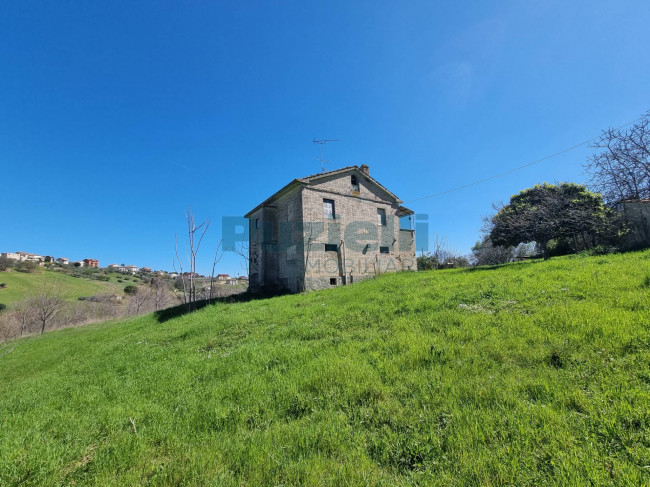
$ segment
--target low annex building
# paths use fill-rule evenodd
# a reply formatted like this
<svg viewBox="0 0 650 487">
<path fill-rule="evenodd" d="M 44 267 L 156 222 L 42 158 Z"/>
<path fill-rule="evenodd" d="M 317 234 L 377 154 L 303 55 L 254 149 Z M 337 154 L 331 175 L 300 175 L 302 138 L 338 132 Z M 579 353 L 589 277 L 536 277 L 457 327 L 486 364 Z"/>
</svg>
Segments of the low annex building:
<svg viewBox="0 0 650 487">
<path fill-rule="evenodd" d="M 411 219 L 414 212 L 402 206 L 400 199 L 371 176 L 367 165 L 347 167 L 294 180 L 257 206 L 244 216 L 249 219 L 249 290 L 254 291 L 276 292 L 281 291 L 298 292 L 349 284 L 382 273 L 417 269 L 414 232 Z"/>
</svg>

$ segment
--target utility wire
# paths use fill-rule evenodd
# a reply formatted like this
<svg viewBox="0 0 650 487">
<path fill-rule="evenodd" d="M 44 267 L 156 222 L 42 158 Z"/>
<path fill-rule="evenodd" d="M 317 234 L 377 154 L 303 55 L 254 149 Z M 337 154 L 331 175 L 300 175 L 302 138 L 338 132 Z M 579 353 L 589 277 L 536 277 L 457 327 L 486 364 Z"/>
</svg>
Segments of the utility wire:
<svg viewBox="0 0 650 487">
<path fill-rule="evenodd" d="M 588 144 L 602 136 L 598 135 L 582 142 L 560 151 L 520 166 L 504 172 L 470 183 L 437 193 L 406 201 L 406 203 L 410 203 L 447 194 L 453 192 L 480 184 L 515 172 L 547 160 L 575 149 L 584 145 Z M 620 129 L 643 119 L 645 117 L 640 117 L 615 128 L 612 130 L 620 130 Z"/>
</svg>

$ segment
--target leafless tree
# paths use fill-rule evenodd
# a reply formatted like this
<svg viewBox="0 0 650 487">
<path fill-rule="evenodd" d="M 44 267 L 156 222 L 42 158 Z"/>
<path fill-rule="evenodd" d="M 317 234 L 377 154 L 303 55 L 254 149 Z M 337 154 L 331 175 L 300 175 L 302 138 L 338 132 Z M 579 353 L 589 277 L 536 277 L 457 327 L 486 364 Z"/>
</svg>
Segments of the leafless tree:
<svg viewBox="0 0 650 487">
<path fill-rule="evenodd" d="M 147 307 L 153 300 L 153 291 L 145 286 L 138 286 L 135 292 L 129 295 L 129 309 L 131 313 L 137 315 L 144 311 Z"/>
<path fill-rule="evenodd" d="M 186 213 L 187 229 L 187 240 L 185 250 L 186 259 L 189 265 L 189 272 L 183 272 L 183 261 L 179 254 L 177 234 L 175 237 L 175 252 L 180 271 L 174 265 L 174 269 L 180 274 L 182 282 L 184 303 L 188 306 L 188 311 L 194 310 L 197 299 L 196 284 L 196 262 L 199 249 L 206 232 L 210 225 L 210 219 L 207 219 L 197 225 L 193 213 L 191 206 Z"/>
<path fill-rule="evenodd" d="M 23 337 L 25 332 L 26 332 L 35 319 L 35 314 L 33 309 L 27 300 L 24 300 L 15 304 L 12 310 L 12 315 L 14 319 L 18 324 L 20 337 Z"/>
<path fill-rule="evenodd" d="M 222 244 L 222 240 L 220 240 L 215 252 L 210 279 L 210 288 L 208 300 L 211 301 L 215 298 L 214 290 L 214 278 L 216 265 L 220 261 L 223 256 Z"/>
<path fill-rule="evenodd" d="M 248 241 L 242 241 L 236 243 L 233 251 L 242 259 L 241 266 L 245 273 L 246 277 L 249 277 L 250 261 L 250 247 Z"/>
<path fill-rule="evenodd" d="M 56 285 L 52 285 L 41 289 L 38 294 L 32 297 L 27 300 L 27 305 L 31 307 L 35 316 L 35 320 L 40 326 L 40 334 L 44 333 L 46 327 L 57 315 L 65 305 L 65 301 L 62 295 L 60 288 Z"/>
<path fill-rule="evenodd" d="M 156 310 L 164 309 L 168 304 L 170 299 L 170 291 L 168 283 L 163 279 L 157 278 L 153 278 L 151 282 L 151 296 L 153 304 Z"/>
<path fill-rule="evenodd" d="M 591 177 L 590 184 L 595 191 L 600 192 L 607 203 L 614 205 L 626 199 L 633 199 L 650 198 L 650 110 L 636 123 L 630 129 L 612 129 L 604 130 L 599 140 L 590 146 L 595 151 L 586 164 L 585 169 Z"/>
</svg>

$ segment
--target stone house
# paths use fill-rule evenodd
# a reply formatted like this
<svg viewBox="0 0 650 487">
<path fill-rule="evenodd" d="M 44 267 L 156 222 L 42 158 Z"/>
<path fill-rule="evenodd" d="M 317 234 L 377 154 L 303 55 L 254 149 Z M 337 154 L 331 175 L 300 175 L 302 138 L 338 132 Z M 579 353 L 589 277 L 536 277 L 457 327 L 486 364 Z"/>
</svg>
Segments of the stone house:
<svg viewBox="0 0 650 487">
<path fill-rule="evenodd" d="M 642 248 L 650 246 L 650 199 L 638 199 L 636 200 L 626 200 L 622 202 L 622 206 L 625 219 L 630 228 L 630 232 L 626 238 L 626 247 L 631 249 Z"/>
<path fill-rule="evenodd" d="M 277 292 L 281 291 L 298 292 L 350 284 L 382 273 L 417 269 L 414 233 L 411 220 L 412 211 L 402 206 L 399 198 L 370 176 L 369 167 L 365 165 L 351 166 L 294 180 L 245 215 L 249 220 L 249 285 L 251 291 Z"/>
</svg>

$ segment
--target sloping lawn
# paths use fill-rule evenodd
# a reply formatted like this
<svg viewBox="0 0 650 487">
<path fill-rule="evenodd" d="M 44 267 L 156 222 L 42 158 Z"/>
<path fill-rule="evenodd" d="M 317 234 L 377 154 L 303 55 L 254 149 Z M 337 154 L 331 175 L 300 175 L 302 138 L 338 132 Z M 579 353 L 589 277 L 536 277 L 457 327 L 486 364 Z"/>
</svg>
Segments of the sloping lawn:
<svg viewBox="0 0 650 487">
<path fill-rule="evenodd" d="M 100 293 L 117 292 L 122 292 L 123 286 L 105 282 L 88 280 L 83 278 L 75 278 L 61 272 L 43 270 L 36 273 L 24 273 L 13 271 L 0 272 L 0 283 L 5 283 L 7 288 L 0 288 L 0 303 L 8 305 L 26 298 L 29 294 L 37 293 L 41 288 L 55 284 L 59 284 L 65 297 L 72 300 L 82 296 L 87 296 Z"/>
<path fill-rule="evenodd" d="M 650 485 L 650 251 L 621 255 L 558 258 L 547 262 L 528 262 L 497 267 L 388 275 L 348 287 L 301 295 L 213 306 L 168 320 L 152 315 L 123 321 L 63 330 L 13 343 L 14 350 L 0 357 L 0 485 L 333 485 Z"/>
</svg>

